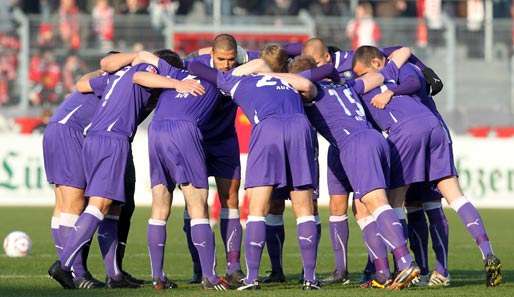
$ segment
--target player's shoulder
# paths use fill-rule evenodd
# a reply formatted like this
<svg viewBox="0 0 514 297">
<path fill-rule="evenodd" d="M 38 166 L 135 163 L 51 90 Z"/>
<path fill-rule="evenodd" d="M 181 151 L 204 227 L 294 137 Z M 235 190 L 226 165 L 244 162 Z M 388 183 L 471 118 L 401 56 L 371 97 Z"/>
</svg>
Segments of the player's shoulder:
<svg viewBox="0 0 514 297">
<path fill-rule="evenodd" d="M 189 57 L 184 60 L 185 64 L 192 62 L 198 62 L 208 66 L 212 66 L 211 65 L 212 56 L 209 54 L 201 54 L 203 55 L 193 56 Z"/>
</svg>

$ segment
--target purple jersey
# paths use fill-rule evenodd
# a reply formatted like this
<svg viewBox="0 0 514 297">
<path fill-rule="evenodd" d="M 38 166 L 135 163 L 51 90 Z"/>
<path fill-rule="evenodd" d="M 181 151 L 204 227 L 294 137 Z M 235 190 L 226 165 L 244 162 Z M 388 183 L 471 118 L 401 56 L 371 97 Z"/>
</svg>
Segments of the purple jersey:
<svg viewBox="0 0 514 297">
<path fill-rule="evenodd" d="M 410 119 L 432 114 L 430 110 L 420 102 L 419 98 L 407 95 L 396 95 L 391 98 L 390 102 L 386 105 L 384 109 L 379 109 L 370 104 L 374 96 L 383 92 L 390 88 L 396 87 L 396 82 L 398 79 L 398 69 L 393 62 L 388 62 L 384 70 L 386 83 L 364 94 L 360 94 L 368 112 L 377 126 L 383 131 L 389 130 L 392 126 Z"/>
<path fill-rule="evenodd" d="M 237 112 L 237 105 L 227 96 L 223 96 L 219 91 L 218 94 L 219 98 L 210 118 L 208 120 L 201 122 L 200 128 L 206 141 L 214 139 L 224 139 L 236 136 L 236 132 L 234 124 Z M 214 68 L 214 64 L 210 54 L 206 54 L 188 59 L 184 61 L 184 64 L 187 68 L 188 63 L 194 61 L 199 62 L 212 68 Z"/>
<path fill-rule="evenodd" d="M 304 114 L 304 110 L 301 101 L 300 94 L 286 82 L 270 75 L 259 75 L 233 76 L 230 72 L 224 73 L 219 71 L 217 82 L 219 88 L 226 93 L 230 94 L 236 104 L 240 106 L 247 117 L 253 125 L 257 124 L 264 119 L 274 115 L 295 114 L 299 113 Z"/>
<path fill-rule="evenodd" d="M 57 108 L 50 120 L 50 123 L 58 123 L 67 125 L 75 129 L 82 130 L 89 124 L 93 116 L 99 105 L 101 96 L 107 85 L 109 75 L 105 74 L 92 79 L 90 82 L 93 87 L 94 93 L 81 93 L 76 91 L 67 96 L 63 103 Z"/>
<path fill-rule="evenodd" d="M 210 117 L 219 97 L 218 89 L 206 81 L 202 80 L 200 82 L 205 89 L 205 94 L 201 96 L 197 96 L 187 93 L 180 93 L 173 89 L 166 89 L 161 92 L 154 115 L 153 120 L 174 119 L 184 119 L 191 120 L 200 125 L 204 124 Z M 190 75 L 186 70 L 183 70 L 172 67 L 170 71 L 161 74 L 178 80 L 195 79 L 195 76 Z"/>
<path fill-rule="evenodd" d="M 143 71 L 157 73 L 157 69 L 153 66 L 148 64 L 143 63 L 133 66 L 126 66 L 110 76 L 108 84 L 103 94 L 101 103 L 91 122 L 88 132 L 101 132 L 99 133 L 111 132 L 132 138 L 141 119 L 142 112 L 143 113 L 151 95 L 151 90 L 133 83 L 133 74 L 139 71 Z"/>
<path fill-rule="evenodd" d="M 352 135 L 364 129 L 372 129 L 371 124 L 367 121 L 364 108 L 361 104 L 355 91 L 346 84 L 339 84 L 326 81 L 316 82 L 318 93 L 313 102 L 305 105 L 305 111 L 311 123 L 321 135 L 325 138 L 332 144 L 338 147 L 342 147 L 342 144 Z"/>
<path fill-rule="evenodd" d="M 352 63 L 354 52 L 351 50 L 347 51 L 338 51 L 331 53 L 331 61 L 334 66 L 334 67 L 340 75 L 341 78 L 346 79 L 350 79 L 354 78 L 354 74 L 352 68 Z"/>
</svg>

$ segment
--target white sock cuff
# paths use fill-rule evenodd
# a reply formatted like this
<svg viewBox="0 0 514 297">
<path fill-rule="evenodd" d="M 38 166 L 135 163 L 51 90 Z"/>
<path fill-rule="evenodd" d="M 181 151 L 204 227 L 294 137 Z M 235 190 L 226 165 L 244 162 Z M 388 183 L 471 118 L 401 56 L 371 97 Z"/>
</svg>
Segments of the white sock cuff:
<svg viewBox="0 0 514 297">
<path fill-rule="evenodd" d="M 104 219 L 104 215 L 102 213 L 97 207 L 90 205 L 88 205 L 84 211 L 84 213 L 86 213 L 90 214 L 94 216 L 100 220 L 102 220 Z M 62 218 L 62 214 L 61 212 L 61 216 Z"/>
<path fill-rule="evenodd" d="M 150 225 L 161 226 L 165 226 L 167 222 L 164 220 L 154 219 L 150 218 L 148 221 L 149 226 Z"/>
<path fill-rule="evenodd" d="M 377 219 L 380 215 L 381 214 L 385 211 L 392 210 L 391 206 L 389 205 L 384 205 L 379 207 L 373 211 L 372 215 L 375 220 L 377 220 Z"/>
<path fill-rule="evenodd" d="M 220 217 L 222 219 L 239 219 L 240 217 L 239 213 L 239 209 L 226 208 L 222 208 L 221 210 Z"/>
<path fill-rule="evenodd" d="M 321 224 L 320 218 L 319 215 L 315 215 L 315 217 L 314 215 L 315 221 L 317 225 Z"/>
<path fill-rule="evenodd" d="M 313 221 L 311 222 L 316 222 L 315 217 L 312 215 L 308 216 L 306 216 L 298 217 L 296 220 L 297 225 L 308 222 Z"/>
<path fill-rule="evenodd" d="M 426 212 L 427 211 L 435 209 L 442 208 L 442 203 L 440 202 L 425 202 L 427 203 L 423 203 L 423 208 Z"/>
<path fill-rule="evenodd" d="M 362 218 L 358 220 L 357 219 L 357 223 L 362 231 L 365 227 L 370 224 L 374 222 L 376 220 L 372 217 L 374 216 L 369 216 Z"/>
<path fill-rule="evenodd" d="M 190 224 L 191 228 L 192 227 L 196 225 L 206 224 L 209 225 L 209 219 L 207 218 L 202 218 L 198 219 L 191 219 Z"/>
<path fill-rule="evenodd" d="M 247 221 L 247 223 L 252 222 L 266 222 L 266 218 L 263 216 L 248 216 Z"/>
<path fill-rule="evenodd" d="M 266 225 L 271 226 L 279 226 L 284 225 L 283 215 L 269 214 L 265 217 L 265 221 Z"/>
<path fill-rule="evenodd" d="M 59 223 L 60 225 L 68 227 L 74 227 L 79 217 L 79 216 L 75 214 L 66 213 L 62 213 L 60 214 Z"/>
<path fill-rule="evenodd" d="M 329 222 L 340 222 L 345 221 L 349 218 L 348 217 L 347 215 L 342 215 L 340 216 L 330 216 L 329 218 Z"/>
<path fill-rule="evenodd" d="M 407 214 L 413 213 L 418 211 L 422 211 L 424 210 L 423 207 L 406 207 Z"/>
<path fill-rule="evenodd" d="M 405 211 L 403 207 L 399 208 L 394 208 L 393 210 L 395 211 L 396 215 L 399 220 L 406 220 L 406 218 Z"/>
<path fill-rule="evenodd" d="M 185 209 L 183 214 L 183 218 L 185 219 L 189 219 L 187 220 L 191 219 L 187 210 L 188 209 Z"/>
<path fill-rule="evenodd" d="M 462 196 L 461 196 L 451 203 L 450 206 L 457 212 L 458 212 L 460 208 L 469 202 L 466 197 Z"/>
<path fill-rule="evenodd" d="M 60 217 L 52 216 L 51 221 L 51 229 L 59 229 L 60 221 Z"/>
<path fill-rule="evenodd" d="M 109 220 L 119 221 L 119 216 L 115 215 L 107 214 L 109 215 L 105 215 L 105 219 L 111 219 Z"/>
</svg>

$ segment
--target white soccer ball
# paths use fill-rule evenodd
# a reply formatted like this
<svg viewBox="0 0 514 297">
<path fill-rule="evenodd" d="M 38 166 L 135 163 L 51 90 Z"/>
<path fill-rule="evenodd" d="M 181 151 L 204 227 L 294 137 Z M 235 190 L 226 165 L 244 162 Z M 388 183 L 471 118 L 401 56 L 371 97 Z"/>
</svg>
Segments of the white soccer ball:
<svg viewBox="0 0 514 297">
<path fill-rule="evenodd" d="M 8 257 L 23 257 L 28 255 L 31 251 L 32 246 L 32 242 L 30 238 L 26 233 L 19 231 L 14 231 L 7 235 L 3 242 L 3 246 L 5 253 Z"/>
</svg>

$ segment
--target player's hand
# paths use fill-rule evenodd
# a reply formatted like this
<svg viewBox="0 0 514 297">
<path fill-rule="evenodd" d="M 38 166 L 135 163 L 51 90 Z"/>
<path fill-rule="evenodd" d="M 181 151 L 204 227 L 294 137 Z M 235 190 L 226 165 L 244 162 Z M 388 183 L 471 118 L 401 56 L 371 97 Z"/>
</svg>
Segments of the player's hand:
<svg viewBox="0 0 514 297">
<path fill-rule="evenodd" d="M 203 86 L 196 80 L 190 79 L 186 79 L 188 80 L 183 80 L 178 82 L 178 84 L 176 88 L 177 92 L 182 93 L 189 93 L 195 96 L 200 96 L 204 94 L 205 94 L 205 90 Z"/>
<path fill-rule="evenodd" d="M 434 96 L 439 93 L 442 89 L 443 87 L 443 83 L 439 76 L 436 74 L 434 70 L 428 67 L 427 67 L 422 70 L 424 77 L 430 86 L 431 88 L 431 95 Z"/>
<path fill-rule="evenodd" d="M 371 101 L 371 104 L 375 107 L 379 109 L 384 109 L 385 107 L 389 102 L 394 94 L 393 93 L 391 90 L 386 90 L 385 92 L 378 94 L 373 97 Z"/>
</svg>

